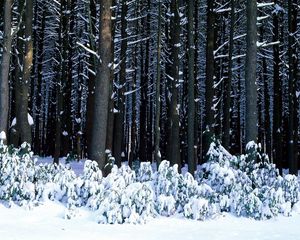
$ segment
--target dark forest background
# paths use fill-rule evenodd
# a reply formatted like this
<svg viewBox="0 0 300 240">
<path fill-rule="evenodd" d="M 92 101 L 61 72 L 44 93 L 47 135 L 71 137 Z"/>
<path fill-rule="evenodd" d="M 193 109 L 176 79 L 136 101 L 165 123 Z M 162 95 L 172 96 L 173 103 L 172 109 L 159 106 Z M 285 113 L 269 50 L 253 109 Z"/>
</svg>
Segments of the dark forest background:
<svg viewBox="0 0 300 240">
<path fill-rule="evenodd" d="M 68 155 L 80 158 L 87 157 L 97 161 L 102 169 L 107 161 L 108 148 L 119 166 L 122 160 L 128 160 L 130 165 L 135 160 L 160 162 L 162 158 L 181 165 L 188 163 L 190 173 L 194 171 L 196 164 L 203 163 L 211 141 L 219 141 L 232 155 L 246 152 L 246 143 L 252 140 L 258 143 L 260 148 L 280 168 L 289 167 L 291 172 L 296 173 L 299 159 L 298 149 L 299 145 L 299 40 L 299 0 L 258 1 L 254 0 L 81 0 L 2 0 L 0 4 L 0 82 L 1 86 L 0 107 L 0 130 L 7 132 L 7 143 L 17 145 L 25 141 L 31 143 L 33 151 L 41 156 L 52 155 L 57 163 L 59 157 Z"/>
</svg>

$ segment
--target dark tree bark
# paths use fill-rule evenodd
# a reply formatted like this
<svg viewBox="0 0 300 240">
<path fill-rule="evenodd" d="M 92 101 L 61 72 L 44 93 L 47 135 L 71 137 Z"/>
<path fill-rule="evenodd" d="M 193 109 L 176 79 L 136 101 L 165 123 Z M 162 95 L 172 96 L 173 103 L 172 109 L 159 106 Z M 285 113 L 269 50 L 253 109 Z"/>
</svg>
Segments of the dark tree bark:
<svg viewBox="0 0 300 240">
<path fill-rule="evenodd" d="M 224 93 L 224 115 L 222 143 L 223 145 L 226 149 L 230 149 L 230 131 L 231 123 L 230 125 L 231 115 L 231 90 L 232 78 L 233 58 L 232 60 L 233 54 L 233 43 L 234 39 L 235 21 L 235 0 L 230 0 L 230 5 L 231 9 L 230 14 L 230 27 L 229 38 L 228 59 L 228 74 L 227 78 L 225 82 Z"/>
<path fill-rule="evenodd" d="M 171 93 L 171 100 L 169 112 L 169 118 L 170 124 L 169 128 L 170 130 L 168 134 L 168 154 L 167 159 L 173 164 L 177 164 L 179 172 L 181 169 L 180 148 L 179 125 L 179 113 L 178 98 L 179 76 L 179 62 L 180 34 L 180 26 L 179 5 L 178 0 L 172 0 L 171 2 L 170 33 L 170 42 L 171 54 L 170 59 L 171 67 L 170 71 Z"/>
<path fill-rule="evenodd" d="M 17 109 L 16 114 L 17 126 L 19 134 L 20 141 L 21 143 L 26 142 L 31 144 L 31 128 L 28 121 L 28 109 L 29 87 L 32 67 L 33 57 L 32 25 L 33 17 L 33 0 L 26 0 L 26 5 L 24 17 L 25 25 L 25 31 L 24 29 L 25 37 L 25 50 L 23 64 L 23 68 L 22 79 L 18 79 L 17 82 L 16 103 Z"/>
<path fill-rule="evenodd" d="M 258 121 L 257 116 L 257 91 L 256 80 L 257 58 L 257 0 L 247 0 L 246 12 L 247 16 L 247 20 L 246 53 L 245 78 L 246 86 L 246 111 L 245 122 L 246 126 L 245 127 L 246 132 L 245 138 L 247 143 L 251 141 L 257 141 L 257 137 L 258 133 L 257 126 Z"/>
<path fill-rule="evenodd" d="M 127 12 L 127 0 L 122 0 L 121 17 L 121 51 L 120 55 L 121 55 L 120 71 L 119 75 L 118 98 L 118 103 L 117 107 L 118 112 L 115 115 L 114 143 L 113 148 L 113 154 L 116 160 L 117 165 L 120 166 L 122 158 L 122 151 L 126 152 L 125 151 L 124 136 L 124 124 L 125 102 L 125 98 L 124 94 L 126 85 L 126 65 L 127 55 L 126 57 L 127 49 L 127 18 L 126 20 Z"/>
<path fill-rule="evenodd" d="M 91 53 L 90 52 L 89 58 L 90 70 L 89 72 L 88 87 L 87 112 L 86 133 L 86 143 L 88 156 L 92 155 L 91 154 L 91 149 L 92 129 L 94 113 L 94 105 L 95 83 L 95 77 L 94 72 L 96 72 L 97 62 L 97 58 Z M 96 51 L 96 44 L 95 40 L 96 32 L 96 14 L 97 16 L 96 7 L 96 1 L 98 0 L 90 0 L 89 13 L 89 23 L 90 23 L 89 27 L 90 31 L 89 36 L 89 43 L 93 51 Z"/>
<path fill-rule="evenodd" d="M 215 7 L 214 1 L 208 0 L 207 3 L 207 21 L 206 58 L 206 68 L 205 91 L 205 118 L 204 123 L 203 146 L 203 156 L 205 157 L 209 148 L 212 138 L 213 133 L 214 135 L 214 114 L 213 107 L 214 89 L 213 84 L 214 86 L 215 66 L 214 56 L 215 40 L 215 18 L 214 5 Z"/>
<path fill-rule="evenodd" d="M 188 170 L 193 176 L 196 169 L 195 152 L 196 151 L 195 138 L 195 83 L 194 67 L 195 63 L 195 55 L 194 28 L 194 0 L 188 0 L 188 57 L 188 134 L 188 149 L 187 153 L 188 161 Z"/>
<path fill-rule="evenodd" d="M 100 11 L 99 54 L 100 58 L 96 76 L 95 95 L 94 104 L 94 113 L 92 129 L 91 149 L 90 154 L 90 158 L 98 162 L 100 169 L 103 169 L 105 165 L 105 161 L 106 157 L 105 153 L 106 143 L 106 135 L 108 115 L 109 101 L 112 85 L 112 77 L 113 73 L 112 69 L 113 61 L 113 54 L 112 43 L 113 39 L 112 32 L 112 8 L 112 0 L 100 0 Z"/>
<path fill-rule="evenodd" d="M 161 43 L 162 36 L 161 31 L 162 29 L 161 24 L 162 4 L 160 0 L 159 0 L 158 5 L 158 17 L 157 38 L 157 64 L 156 68 L 157 72 L 156 85 L 155 106 L 155 154 L 154 159 L 156 160 L 157 166 L 158 168 L 161 162 L 160 141 L 160 135 L 161 137 L 160 130 L 160 126 L 161 102 L 160 98 L 161 90 L 160 92 L 161 86 Z"/>
<path fill-rule="evenodd" d="M 12 0 L 4 0 L 4 32 L 3 49 L 1 62 L 0 85 L 0 132 L 4 131 L 7 135 L 8 131 L 8 122 L 9 102 L 9 72 L 10 68 L 11 50 L 12 46 L 11 21 L 12 15 L 11 17 L 12 11 Z"/>
<path fill-rule="evenodd" d="M 288 86 L 289 90 L 288 92 L 289 96 L 288 98 L 289 104 L 288 103 L 289 108 L 288 131 L 288 151 L 289 173 L 297 175 L 298 171 L 298 154 L 297 150 L 298 140 L 298 119 L 297 115 L 298 111 L 298 103 L 296 94 L 297 78 L 297 45 L 296 41 L 297 23 L 297 0 L 288 0 L 288 28 L 289 32 L 288 41 L 288 52 L 289 74 L 288 76 L 289 82 Z"/>
<path fill-rule="evenodd" d="M 69 44 L 69 40 L 68 36 L 69 32 L 69 18 L 68 9 L 69 7 L 68 0 L 62 0 L 61 2 L 59 27 L 58 31 L 59 35 L 59 46 L 60 62 L 58 75 L 56 85 L 56 114 L 55 137 L 55 144 L 54 159 L 54 163 L 59 164 L 59 158 L 61 155 L 63 135 L 68 137 L 69 133 L 64 130 L 64 125 L 67 117 L 65 117 L 67 109 L 64 109 L 66 101 L 64 101 L 64 95 L 66 83 L 69 79 L 68 80 L 69 73 L 68 64 L 69 48 L 68 50 Z M 68 148 L 68 142 L 66 142 L 66 148 Z"/>
<path fill-rule="evenodd" d="M 282 151 L 282 95 L 282 84 L 280 76 L 280 48 L 279 44 L 275 44 L 273 47 L 274 62 L 273 67 L 273 84 L 274 88 L 273 121 L 273 158 L 275 163 L 281 174 L 282 174 L 282 156 L 283 158 Z M 273 42 L 276 42 L 280 40 L 279 21 L 280 13 L 274 13 L 273 18 L 273 31 L 274 35 L 273 38 Z M 278 0 L 273 3 L 277 4 Z"/>
<path fill-rule="evenodd" d="M 146 161 L 150 161 L 148 152 L 151 151 L 151 144 L 149 141 L 149 133 L 150 135 L 149 123 L 150 119 L 148 113 L 148 109 L 150 104 L 148 97 L 148 87 L 150 82 L 149 71 L 149 55 L 150 47 L 149 49 L 150 40 L 146 38 L 145 42 L 141 42 L 141 75 L 142 73 L 141 80 L 141 94 L 140 117 L 140 133 L 139 156 L 142 162 Z M 146 32 L 146 36 L 149 36 L 150 33 L 149 18 L 147 13 L 147 17 L 144 17 L 141 24 L 144 26 L 144 31 Z M 150 1 L 148 0 L 146 4 L 147 8 L 150 6 Z"/>
</svg>

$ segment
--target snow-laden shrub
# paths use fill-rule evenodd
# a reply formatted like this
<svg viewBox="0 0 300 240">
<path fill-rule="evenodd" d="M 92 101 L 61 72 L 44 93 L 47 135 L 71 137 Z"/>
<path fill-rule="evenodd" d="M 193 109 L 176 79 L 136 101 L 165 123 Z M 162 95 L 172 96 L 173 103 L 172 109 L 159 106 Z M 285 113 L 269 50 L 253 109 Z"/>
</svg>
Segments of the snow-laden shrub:
<svg viewBox="0 0 300 240">
<path fill-rule="evenodd" d="M 133 183 L 129 185 L 124 189 L 120 190 L 113 189 L 115 190 L 105 191 L 104 198 L 101 203 L 97 212 L 98 218 L 98 222 L 104 224 L 108 223 L 111 224 L 119 223 L 117 224 L 126 223 L 145 223 L 149 217 L 154 216 L 154 197 L 152 189 L 148 185 L 140 183 Z"/>
<path fill-rule="evenodd" d="M 207 199 L 201 198 L 196 198 L 194 197 L 190 199 L 190 200 L 184 207 L 184 211 L 183 213 L 186 218 L 194 219 L 195 220 L 204 220 L 210 217 L 213 211 L 211 211 L 211 207 L 209 206 L 209 202 Z"/>
<path fill-rule="evenodd" d="M 284 197 L 286 202 L 290 202 L 293 205 L 297 202 L 299 201 L 299 185 L 297 177 L 294 175 L 289 174 L 285 176 L 284 175 L 283 181 L 281 178 L 280 181 L 282 181 L 282 188 L 284 193 Z"/>
<path fill-rule="evenodd" d="M 20 204 L 27 203 L 31 206 L 36 202 L 54 200 L 59 201 L 66 206 L 65 217 L 69 219 L 75 217 L 80 206 L 88 207 L 92 211 L 96 211 L 99 223 L 144 223 L 149 218 L 157 215 L 168 216 L 175 214 L 182 214 L 188 218 L 200 220 L 204 220 L 222 212 L 230 212 L 238 216 L 244 216 L 256 219 L 268 219 L 281 214 L 287 216 L 291 215 L 292 208 L 299 200 L 299 185 L 296 177 L 292 175 L 280 176 L 274 164 L 270 164 L 267 157 L 260 152 L 259 146 L 255 146 L 256 157 L 263 161 L 259 163 L 250 160 L 249 155 L 232 156 L 219 144 L 213 142 L 208 153 L 208 162 L 199 167 L 194 178 L 191 174 L 179 174 L 177 165 L 171 166 L 169 161 L 162 161 L 157 172 L 153 172 L 151 163 L 140 163 L 134 172 L 130 167 L 123 165 L 120 169 L 116 166 L 110 166 L 111 172 L 104 178 L 96 162 L 86 160 L 82 176 L 77 176 L 69 165 L 56 165 L 52 164 L 36 165 L 28 144 L 24 144 L 19 148 L 7 147 L 0 142 L 0 200 L 14 201 Z"/>
<path fill-rule="evenodd" d="M 14 148 L 5 146 L 1 142 L 0 165 L 0 199 L 5 200 L 10 200 L 18 202 L 25 200 L 32 201 L 35 197 L 35 185 L 33 184 L 35 176 L 35 170 L 34 168 L 35 164 L 30 151 L 30 147 L 27 143 L 23 143 L 20 148 Z"/>
<path fill-rule="evenodd" d="M 166 160 L 162 161 L 154 178 L 154 185 L 156 197 L 156 205 L 155 207 L 158 213 L 165 216 L 169 216 L 175 213 L 176 209 L 176 203 L 178 196 L 178 192 L 179 178 L 180 174 L 178 172 L 178 165 L 170 166 L 170 162 Z"/>
<path fill-rule="evenodd" d="M 191 174 L 187 172 L 185 175 L 180 174 L 178 180 L 178 189 L 176 201 L 176 207 L 178 212 L 182 212 L 184 207 L 189 201 L 192 197 L 198 195 L 198 186 L 197 182 Z"/>
<path fill-rule="evenodd" d="M 138 172 L 137 177 L 137 181 L 141 182 L 145 182 L 150 181 L 153 179 L 153 172 L 152 167 L 150 162 L 143 162 L 139 164 L 141 165 L 140 166 L 138 170 L 136 171 Z"/>
<path fill-rule="evenodd" d="M 169 216 L 173 215 L 176 211 L 176 201 L 172 195 L 167 196 L 165 195 L 159 195 L 156 200 L 156 209 L 159 214 L 163 216 Z"/>
<path fill-rule="evenodd" d="M 209 161 L 201 166 L 195 175 L 199 185 L 209 186 L 212 189 L 204 194 L 200 190 L 200 196 L 208 199 L 210 203 L 218 205 L 220 211 L 229 211 L 239 216 L 246 216 L 258 219 L 266 219 L 276 216 L 280 213 L 285 215 L 289 215 L 292 207 L 299 199 L 299 186 L 296 176 L 288 175 L 283 178 L 279 176 L 279 172 L 275 165 L 268 162 L 268 158 L 260 151 L 260 146 L 253 143 L 247 145 L 247 147 L 252 149 L 251 154 L 256 154 L 255 159 L 259 159 L 263 162 L 256 163 L 253 156 L 243 155 L 238 157 L 232 156 L 218 144 L 212 142 L 208 155 Z"/>
<path fill-rule="evenodd" d="M 127 186 L 135 182 L 136 182 L 136 176 L 135 171 L 131 170 L 131 168 L 130 167 L 126 165 L 122 165 L 119 169 L 119 175 L 123 177 L 125 182 L 126 187 Z"/>
<path fill-rule="evenodd" d="M 114 189 L 115 190 L 107 191 L 105 192 L 104 197 L 101 202 L 101 203 L 97 212 L 98 218 L 98 223 L 107 224 L 112 224 L 119 223 L 119 224 L 123 223 L 122 211 L 121 206 L 121 191 Z"/>
<path fill-rule="evenodd" d="M 179 179 L 178 166 L 177 164 L 170 166 L 170 162 L 165 160 L 163 161 L 162 161 L 159 167 L 155 177 L 155 192 L 157 196 L 162 195 L 170 196 L 171 195 L 175 197 L 173 198 L 177 198 L 178 184 Z"/>
</svg>

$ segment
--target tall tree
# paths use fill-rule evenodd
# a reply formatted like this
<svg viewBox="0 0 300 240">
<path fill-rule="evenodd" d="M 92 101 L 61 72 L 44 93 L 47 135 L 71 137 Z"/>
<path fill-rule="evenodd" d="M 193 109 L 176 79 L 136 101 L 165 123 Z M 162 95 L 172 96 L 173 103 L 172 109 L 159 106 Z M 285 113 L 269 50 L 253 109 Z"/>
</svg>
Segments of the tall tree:
<svg viewBox="0 0 300 240">
<path fill-rule="evenodd" d="M 214 133 L 214 113 L 213 109 L 214 87 L 215 65 L 214 57 L 215 41 L 215 18 L 216 20 L 215 11 L 215 1 L 207 0 L 207 25 L 206 48 L 206 67 L 205 90 L 205 118 L 204 123 L 203 146 L 203 156 L 205 157 L 209 147 L 212 137 Z"/>
<path fill-rule="evenodd" d="M 12 43 L 12 34 L 11 27 L 12 15 L 12 0 L 4 0 L 4 33 L 3 50 L 1 62 L 0 75 L 0 132 L 4 131 L 6 134 L 8 130 L 8 123 L 9 101 L 9 79 L 10 63 Z"/>
<path fill-rule="evenodd" d="M 246 50 L 245 76 L 246 106 L 246 114 L 245 119 L 246 129 L 245 138 L 247 143 L 251 141 L 257 141 L 257 137 L 258 133 L 257 126 L 258 121 L 257 116 L 257 90 L 256 81 L 257 59 L 257 0 L 247 0 L 246 10 L 247 22 Z"/>
<path fill-rule="evenodd" d="M 105 165 L 106 153 L 105 155 L 106 141 L 106 135 L 108 115 L 109 101 L 112 86 L 113 64 L 113 52 L 112 43 L 113 39 L 112 32 L 112 0 L 100 0 L 100 17 L 99 40 L 99 63 L 96 75 L 95 91 L 94 100 L 94 113 L 92 127 L 92 134 L 91 145 L 90 158 L 98 162 L 100 169 L 103 169 Z"/>
<path fill-rule="evenodd" d="M 195 55 L 194 28 L 194 11 L 195 13 L 194 4 L 194 0 L 188 0 L 188 57 L 188 150 L 187 154 L 188 158 L 188 170 L 192 175 L 196 169 L 196 164 L 195 159 L 196 155 L 195 153 L 196 149 L 195 140 L 195 76 L 194 72 L 195 60 Z"/>
<path fill-rule="evenodd" d="M 124 126 L 125 100 L 125 96 L 124 96 L 126 84 L 126 62 L 127 56 L 126 58 L 127 48 L 127 8 L 128 8 L 126 0 L 122 0 L 121 17 L 121 50 L 120 52 L 121 58 L 118 89 L 118 102 L 117 106 L 118 110 L 115 115 L 114 126 L 114 137 L 113 154 L 115 157 L 117 165 L 120 166 L 121 162 L 122 151 L 125 151 L 124 146 L 125 146 L 124 141 Z"/>
<path fill-rule="evenodd" d="M 25 49 L 23 62 L 23 66 L 21 70 L 23 70 L 22 74 L 22 78 L 17 79 L 16 90 L 16 105 L 17 109 L 16 114 L 17 126 L 19 134 L 19 140 L 21 143 L 24 142 L 31 144 L 31 128 L 28 119 L 29 110 L 28 112 L 29 87 L 32 67 L 33 59 L 33 41 L 32 37 L 33 9 L 33 0 L 26 0 L 26 4 L 24 16 L 25 26 L 24 34 L 25 38 Z"/>
<path fill-rule="evenodd" d="M 235 19 L 235 0 L 230 0 L 230 23 L 229 38 L 228 59 L 228 72 L 227 77 L 225 81 L 224 92 L 224 117 L 222 142 L 223 146 L 227 149 L 230 149 L 230 129 L 231 123 L 230 125 L 231 115 L 231 96 L 232 80 L 233 70 L 232 72 L 233 64 L 233 43 L 234 39 Z"/>
<path fill-rule="evenodd" d="M 169 124 L 168 143 L 168 154 L 167 159 L 173 164 L 178 164 L 180 172 L 181 168 L 180 149 L 179 128 L 179 110 L 180 112 L 178 101 L 179 76 L 180 58 L 179 60 L 180 37 L 180 25 L 179 4 L 179 0 L 172 0 L 170 8 L 171 9 L 170 26 L 170 47 L 171 51 L 170 60 L 171 67 L 170 72 L 170 95 L 169 118 L 170 126 Z"/>
<path fill-rule="evenodd" d="M 288 131 L 288 153 L 289 169 L 291 174 L 297 174 L 297 170 L 298 154 L 297 150 L 298 140 L 298 110 L 299 110 L 297 98 L 297 70 L 298 66 L 297 57 L 297 45 L 296 41 L 297 27 L 297 10 L 298 6 L 297 4 L 297 0 L 289 0 L 288 3 L 288 61 L 289 65 L 288 86 L 288 104 L 289 108 Z"/>
<path fill-rule="evenodd" d="M 276 165 L 279 170 L 282 174 L 282 149 L 283 151 L 282 144 L 282 84 L 280 76 L 280 45 L 276 43 L 273 47 L 274 62 L 273 65 L 273 79 L 274 93 L 273 116 L 273 158 Z M 280 36 L 279 19 L 282 11 L 274 11 L 273 16 L 273 31 L 274 33 L 273 38 L 273 42 L 276 42 L 280 41 Z M 275 0 L 275 4 L 278 4 L 278 0 Z"/>
<path fill-rule="evenodd" d="M 155 107 L 155 154 L 154 159 L 155 159 L 157 163 L 157 167 L 159 166 L 161 161 L 160 142 L 160 136 L 161 136 L 160 132 L 161 102 L 161 96 L 160 98 L 161 90 L 160 92 L 161 86 L 161 43 L 162 36 L 161 29 L 162 29 L 161 25 L 162 17 L 161 18 L 162 12 L 162 4 L 161 0 L 159 0 L 158 5 L 158 16 L 157 37 L 157 67 L 156 65 L 157 71 L 156 86 Z"/>
</svg>

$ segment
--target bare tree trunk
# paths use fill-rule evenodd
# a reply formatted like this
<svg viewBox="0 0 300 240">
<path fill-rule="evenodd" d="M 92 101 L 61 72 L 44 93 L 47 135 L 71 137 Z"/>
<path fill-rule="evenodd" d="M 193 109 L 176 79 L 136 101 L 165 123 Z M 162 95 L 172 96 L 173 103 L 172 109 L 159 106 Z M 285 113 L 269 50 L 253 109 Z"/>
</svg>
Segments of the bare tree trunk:
<svg viewBox="0 0 300 240">
<path fill-rule="evenodd" d="M 122 151 L 126 151 L 124 149 L 125 144 L 124 143 L 124 124 L 125 102 L 125 96 L 124 96 L 126 81 L 126 64 L 127 56 L 126 58 L 127 48 L 127 18 L 126 20 L 127 12 L 127 0 L 122 0 L 121 21 L 121 55 L 120 74 L 119 78 L 118 99 L 118 111 L 115 115 L 115 122 L 114 141 L 113 150 L 117 165 L 120 166 L 122 158 Z"/>
<path fill-rule="evenodd" d="M 188 170 L 193 176 L 196 169 L 195 154 L 196 147 L 195 140 L 195 93 L 195 77 L 194 72 L 195 56 L 194 27 L 194 0 L 188 0 L 188 57 L 188 149 L 187 153 L 188 161 Z"/>
<path fill-rule="evenodd" d="M 298 174 L 298 154 L 297 150 L 298 140 L 298 116 L 297 118 L 298 112 L 298 103 L 296 94 L 297 74 L 297 44 L 295 39 L 297 30 L 297 0 L 288 0 L 288 28 L 289 32 L 288 41 L 288 51 L 289 73 L 289 85 L 288 83 L 289 92 L 288 90 L 289 96 L 288 100 L 289 102 L 289 108 L 288 131 L 288 152 L 289 172 L 293 174 Z"/>
<path fill-rule="evenodd" d="M 0 132 L 4 131 L 7 135 L 8 127 L 8 121 L 9 101 L 9 80 L 8 82 L 9 76 L 10 63 L 11 53 L 12 38 L 11 29 L 11 22 L 12 4 L 13 0 L 5 0 L 4 5 L 4 33 L 3 50 L 1 62 L 0 87 Z"/>
<path fill-rule="evenodd" d="M 59 164 L 59 158 L 61 154 L 62 147 L 62 143 L 63 127 L 65 123 L 64 117 L 66 113 L 68 107 L 64 108 L 64 98 L 63 93 L 64 95 L 65 87 L 66 83 L 64 82 L 69 80 L 68 77 L 69 72 L 68 65 L 68 48 L 69 44 L 68 33 L 69 15 L 67 14 L 68 10 L 68 0 L 61 0 L 60 17 L 60 21 L 58 33 L 59 35 L 59 42 L 60 60 L 59 71 L 57 75 L 56 92 L 56 112 L 55 135 L 55 142 L 54 159 L 54 163 Z M 69 137 L 69 133 L 64 131 L 64 137 Z M 66 143 L 67 149 L 69 143 Z"/>
<path fill-rule="evenodd" d="M 231 110 L 230 112 L 231 106 L 231 93 L 232 75 L 233 59 L 232 61 L 233 51 L 234 30 L 235 24 L 235 0 L 230 0 L 231 11 L 230 12 L 230 34 L 229 39 L 228 60 L 228 72 L 227 81 L 225 82 L 224 101 L 224 114 L 223 137 L 222 142 L 223 146 L 227 149 L 230 149 L 230 130 Z"/>
<path fill-rule="evenodd" d="M 24 142 L 31 144 L 31 128 L 28 121 L 28 109 L 29 87 L 31 74 L 33 58 L 33 50 L 32 31 L 33 9 L 33 0 L 26 0 L 25 19 L 25 53 L 23 63 L 24 63 L 23 70 L 23 74 L 22 79 L 18 79 L 18 89 L 17 87 L 18 96 L 16 99 L 16 105 L 18 106 L 18 110 L 16 115 L 17 125 L 19 133 L 21 143 Z"/>
<path fill-rule="evenodd" d="M 161 35 L 161 23 L 162 5 L 161 0 L 159 0 L 158 5 L 159 3 L 158 10 L 158 19 L 157 40 L 157 67 L 156 65 L 157 71 L 156 87 L 155 104 L 155 155 L 154 159 L 156 160 L 157 166 L 158 168 L 161 162 L 160 141 L 160 121 L 161 105 L 160 94 L 161 74 L 161 40 L 162 36 Z"/>
<path fill-rule="evenodd" d="M 100 169 L 103 169 L 105 165 L 105 161 L 106 157 L 105 153 L 107 132 L 106 133 L 107 127 L 109 101 L 112 83 L 113 67 L 113 54 L 112 43 L 113 39 L 112 32 L 112 8 L 112 0 L 100 0 L 100 12 L 99 55 L 99 64 L 96 76 L 94 107 L 94 113 L 92 129 L 91 149 L 90 154 L 90 158 L 98 162 Z"/>
<path fill-rule="evenodd" d="M 92 129 L 94 113 L 94 105 L 95 83 L 95 76 L 93 72 L 91 71 L 97 72 L 96 71 L 97 60 L 96 58 L 91 52 L 89 58 L 90 59 L 89 63 L 92 71 L 89 70 L 88 90 L 87 109 L 86 130 L 86 140 L 87 152 L 89 156 L 91 153 L 91 149 L 90 145 L 92 137 Z M 97 16 L 96 7 L 96 0 L 90 0 L 89 10 L 89 22 L 90 26 L 88 27 L 90 28 L 89 39 L 90 46 L 93 51 L 96 51 L 96 44 L 94 36 L 96 36 L 96 14 Z"/>
<path fill-rule="evenodd" d="M 178 170 L 181 171 L 180 145 L 179 126 L 178 91 L 179 75 L 179 58 L 180 36 L 180 26 L 179 5 L 178 0 L 172 0 L 171 3 L 170 33 L 171 56 L 170 61 L 172 65 L 170 70 L 171 76 L 171 100 L 169 112 L 169 119 L 170 123 L 169 130 L 170 128 L 169 134 L 168 149 L 169 147 L 168 156 L 168 160 L 173 164 L 178 164 Z"/>
<path fill-rule="evenodd" d="M 203 138 L 203 156 L 205 157 L 209 148 L 212 138 L 213 133 L 214 135 L 214 118 L 213 103 L 214 91 L 213 84 L 214 86 L 215 66 L 214 56 L 215 40 L 215 18 L 214 5 L 214 1 L 207 0 L 207 32 L 206 55 L 206 68 L 205 91 L 205 122 Z"/>
<path fill-rule="evenodd" d="M 282 130 L 282 85 L 280 75 L 280 48 L 279 44 L 275 44 L 273 47 L 274 62 L 273 69 L 273 85 L 274 90 L 273 119 L 273 158 L 275 163 L 281 174 L 282 174 Z M 273 42 L 276 42 L 280 40 L 279 33 L 279 13 L 274 13 L 273 20 L 273 34 L 274 32 Z M 275 0 L 275 4 L 277 4 L 278 0 Z"/>
<path fill-rule="evenodd" d="M 246 117 L 245 121 L 246 127 L 246 134 L 245 136 L 247 144 L 250 141 L 257 141 L 257 137 L 258 133 L 257 126 L 258 121 L 257 118 L 257 92 L 256 79 L 257 57 L 257 0 L 247 0 L 247 5 L 246 9 L 247 15 L 247 35 L 246 39 L 247 43 L 246 56 L 245 75 L 246 89 Z"/>
</svg>

